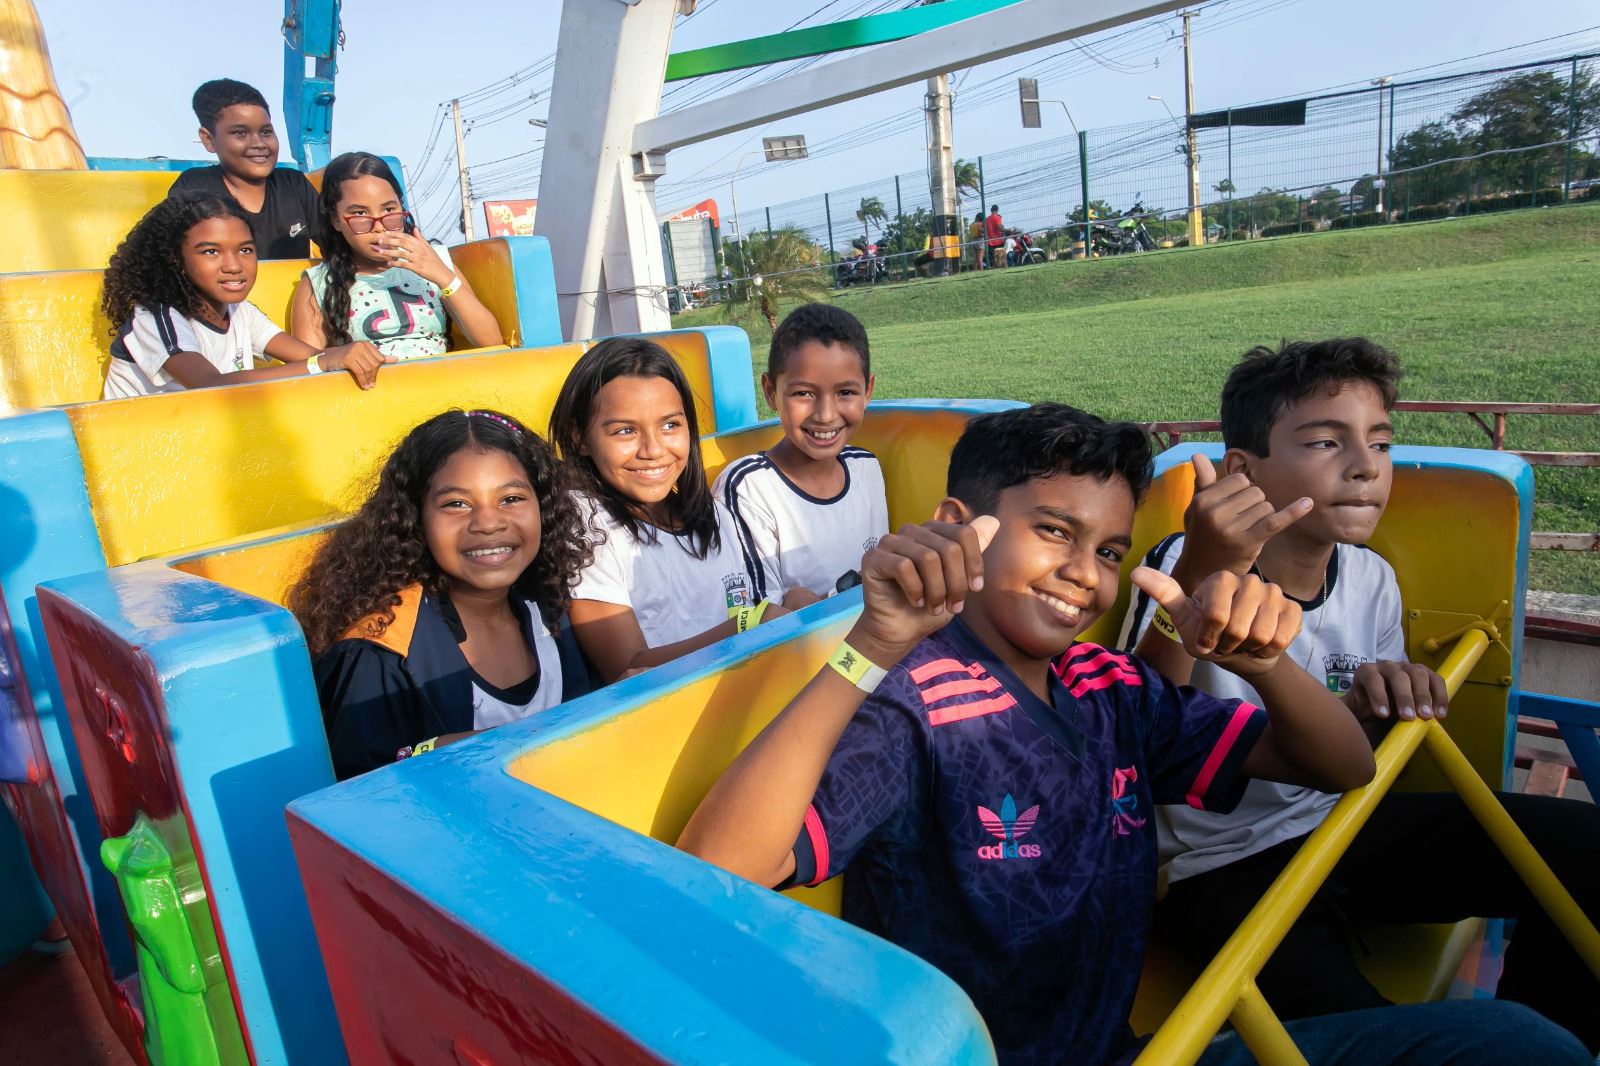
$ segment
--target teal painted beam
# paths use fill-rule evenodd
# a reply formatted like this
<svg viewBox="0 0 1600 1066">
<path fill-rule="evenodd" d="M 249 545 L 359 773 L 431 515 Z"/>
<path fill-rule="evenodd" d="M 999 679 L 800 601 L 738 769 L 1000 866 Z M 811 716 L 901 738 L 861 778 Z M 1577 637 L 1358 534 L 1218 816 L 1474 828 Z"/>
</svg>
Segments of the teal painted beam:
<svg viewBox="0 0 1600 1066">
<path fill-rule="evenodd" d="M 664 81 L 671 82 L 900 40 L 1016 3 L 1020 0 L 947 0 L 939 4 L 880 14 L 687 51 L 670 55 Z"/>
</svg>

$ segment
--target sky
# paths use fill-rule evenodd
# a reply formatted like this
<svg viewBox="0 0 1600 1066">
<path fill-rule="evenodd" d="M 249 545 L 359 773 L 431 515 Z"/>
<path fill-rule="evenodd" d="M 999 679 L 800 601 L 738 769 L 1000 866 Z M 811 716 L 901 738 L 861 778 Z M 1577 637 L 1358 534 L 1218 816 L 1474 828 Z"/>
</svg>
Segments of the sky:
<svg viewBox="0 0 1600 1066">
<path fill-rule="evenodd" d="M 479 198 L 535 197 L 541 130 L 525 120 L 545 116 L 549 99 L 536 66 L 555 51 L 561 0 L 474 0 L 460 4 L 343 0 L 344 49 L 339 56 L 334 151 L 365 149 L 401 158 L 423 228 L 453 226 L 454 152 L 442 102 L 468 96 L 466 155 Z M 1508 9 L 1485 0 L 1360 0 L 1205 0 L 1193 25 L 1197 111 L 1364 84 L 1381 75 L 1465 70 L 1600 48 L 1600 11 L 1591 0 L 1545 0 Z M 160 18 L 136 17 L 126 0 L 36 0 L 60 89 L 89 155 L 202 158 L 188 99 L 197 83 L 223 75 L 250 82 L 282 110 L 282 4 L 274 1 L 160 0 Z M 1065 98 L 1079 127 L 1090 129 L 1161 118 L 1159 95 L 1181 112 L 1184 67 L 1176 17 L 1166 16 L 1084 41 L 1086 48 L 1059 45 L 956 73 L 955 155 L 966 158 L 1061 137 L 1070 132 L 1059 109 L 1047 105 L 1043 129 L 1023 130 L 1014 86 L 1017 73 L 1041 75 L 1040 96 Z M 733 164 L 765 134 L 801 133 L 815 146 L 835 149 L 813 160 L 774 166 L 746 159 L 737 177 L 737 197 L 746 212 L 926 165 L 920 83 L 674 151 L 658 188 L 658 206 L 666 212 L 711 196 L 726 204 Z M 700 11 L 674 28 L 674 51 L 778 32 L 810 15 L 809 24 L 906 6 L 908 0 L 813 0 L 795 5 L 759 0 L 700 0 Z M 668 87 L 666 111 L 726 78 Z M 514 83 L 508 77 L 531 67 L 536 75 Z M 742 85 L 777 75 L 759 70 Z"/>
</svg>

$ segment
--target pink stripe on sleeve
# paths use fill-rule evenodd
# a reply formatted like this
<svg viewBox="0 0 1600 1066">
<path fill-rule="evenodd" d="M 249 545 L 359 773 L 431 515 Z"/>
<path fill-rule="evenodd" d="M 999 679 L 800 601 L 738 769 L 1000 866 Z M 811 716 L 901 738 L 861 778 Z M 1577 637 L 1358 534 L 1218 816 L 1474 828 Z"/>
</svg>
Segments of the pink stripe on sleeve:
<svg viewBox="0 0 1600 1066">
<path fill-rule="evenodd" d="M 809 887 L 818 885 L 827 879 L 829 867 L 829 848 L 825 830 L 813 804 L 808 806 L 803 823 L 812 848 L 815 867 L 813 879 L 807 883 Z"/>
<path fill-rule="evenodd" d="M 1247 702 L 1241 702 L 1210 753 L 1188 792 L 1186 800 L 1191 807 L 1200 810 L 1206 810 L 1203 799 L 1214 778 L 1246 724 L 1259 708 Z"/>
</svg>

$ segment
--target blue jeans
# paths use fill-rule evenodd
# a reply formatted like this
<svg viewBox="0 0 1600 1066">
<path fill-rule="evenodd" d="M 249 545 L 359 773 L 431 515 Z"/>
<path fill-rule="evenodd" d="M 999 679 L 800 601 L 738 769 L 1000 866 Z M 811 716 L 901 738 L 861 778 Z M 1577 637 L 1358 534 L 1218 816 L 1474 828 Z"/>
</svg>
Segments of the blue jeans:
<svg viewBox="0 0 1600 1066">
<path fill-rule="evenodd" d="M 1454 1000 L 1377 1008 L 1308 1018 L 1286 1023 L 1286 1028 L 1311 1066 L 1565 1066 L 1593 1066 L 1594 1061 L 1577 1038 L 1529 1008 L 1513 1002 L 1494 1000 Z M 1255 1060 L 1242 1040 L 1232 1032 L 1215 1040 L 1200 1057 L 1197 1066 L 1254 1066 Z"/>
</svg>

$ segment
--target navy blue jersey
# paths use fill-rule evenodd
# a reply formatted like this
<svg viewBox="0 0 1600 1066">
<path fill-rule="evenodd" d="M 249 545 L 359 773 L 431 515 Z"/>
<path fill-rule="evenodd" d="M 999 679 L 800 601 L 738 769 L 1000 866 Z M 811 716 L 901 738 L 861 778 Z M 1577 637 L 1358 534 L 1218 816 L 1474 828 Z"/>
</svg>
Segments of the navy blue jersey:
<svg viewBox="0 0 1600 1066">
<path fill-rule="evenodd" d="M 844 917 L 938 965 L 965 989 L 985 1018 L 1003 1062 L 1106 1063 L 1134 1046 L 1127 1018 L 1140 976 L 1153 904 L 1156 866 L 1155 804 L 1187 802 L 1204 809 L 1226 809 L 1236 802 L 1245 782 L 1238 769 L 1268 721 L 1260 708 L 1173 685 L 1143 663 L 1092 644 L 1076 644 L 1055 663 L 1050 706 L 1038 698 L 957 619 L 916 647 L 882 682 L 844 731 L 819 785 L 795 848 L 795 884 L 815 884 L 850 869 L 844 887 Z"/>
</svg>

